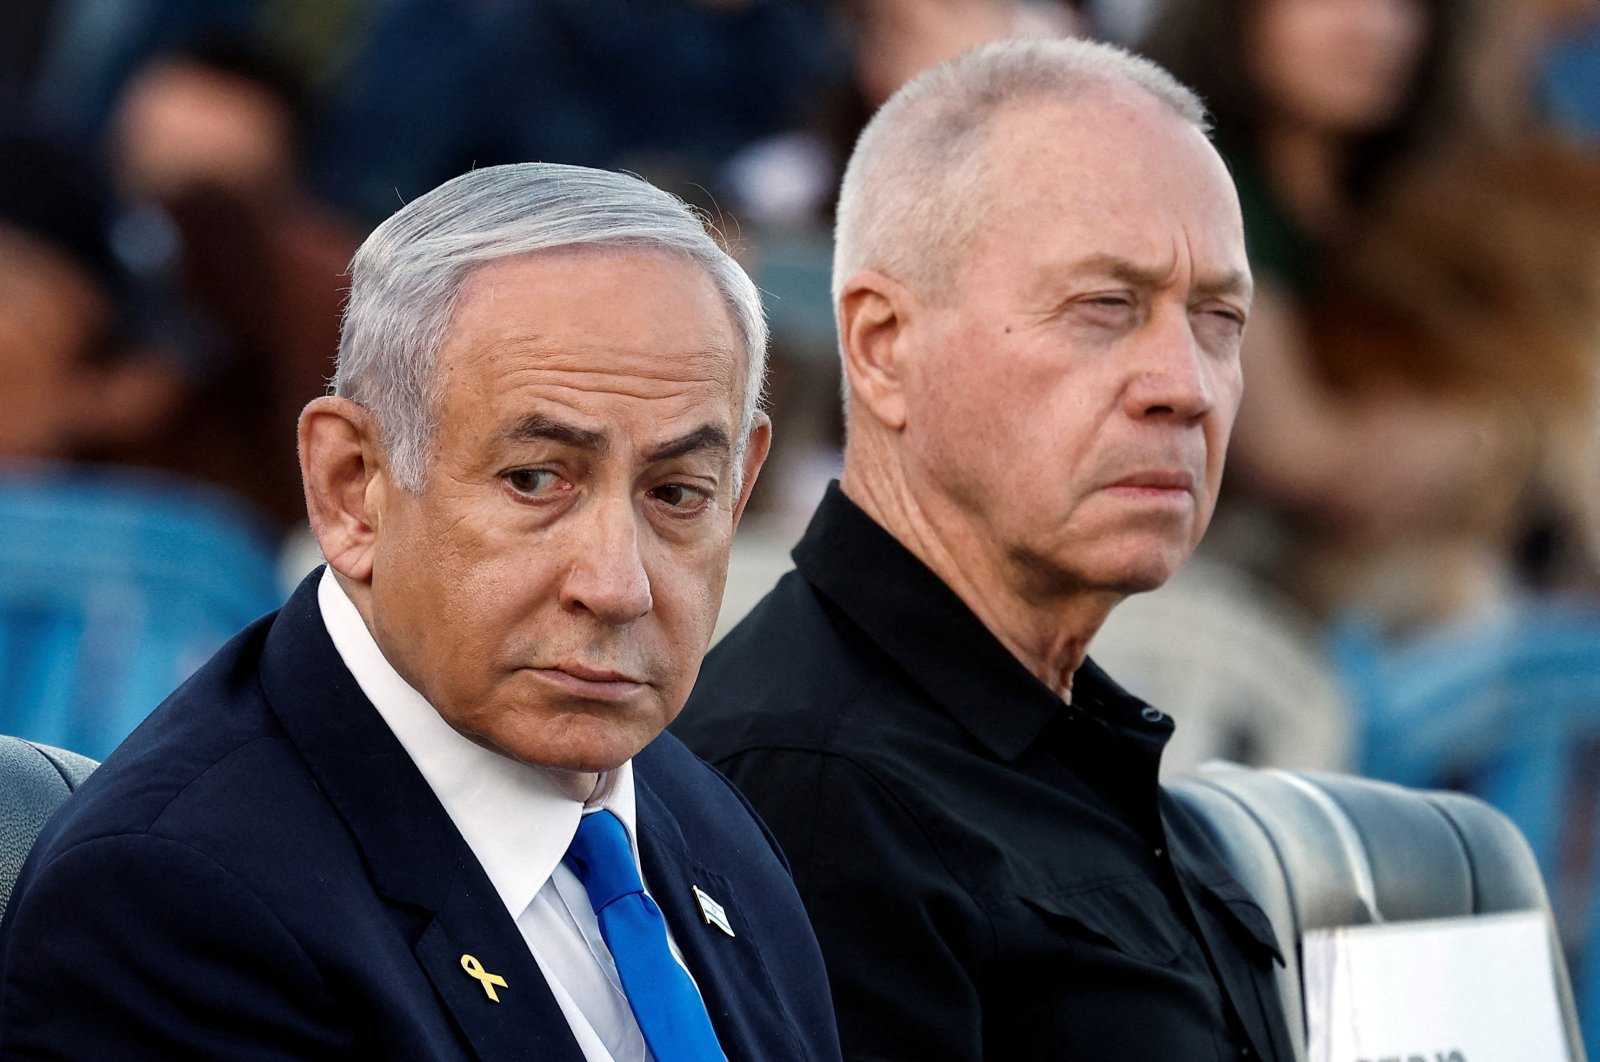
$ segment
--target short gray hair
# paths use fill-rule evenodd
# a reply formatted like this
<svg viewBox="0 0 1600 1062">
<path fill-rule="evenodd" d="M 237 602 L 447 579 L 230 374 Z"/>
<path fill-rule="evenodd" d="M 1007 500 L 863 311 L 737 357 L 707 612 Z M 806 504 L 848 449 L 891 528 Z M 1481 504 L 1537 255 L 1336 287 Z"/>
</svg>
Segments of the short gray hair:
<svg viewBox="0 0 1600 1062">
<path fill-rule="evenodd" d="M 988 168 L 982 141 L 989 118 L 1006 107 L 1041 98 L 1073 100 L 1099 89 L 1130 88 L 1146 94 L 1204 132 L 1209 128 L 1201 100 L 1156 63 L 1105 43 L 1073 38 L 1009 40 L 986 45 L 925 71 L 901 87 L 876 113 L 857 140 L 843 179 L 837 213 L 832 282 L 835 309 L 844 284 L 860 270 L 878 269 L 934 298 L 950 280 L 954 264 L 978 229 L 991 196 L 981 187 Z"/>
<path fill-rule="evenodd" d="M 352 260 L 350 294 L 344 315 L 333 392 L 367 407 L 376 418 L 393 476 L 401 488 L 421 491 L 440 398 L 437 360 L 464 283 L 475 267 L 513 256 L 577 247 L 638 250 L 681 258 L 704 269 L 727 306 L 744 346 L 745 391 L 734 465 L 735 494 L 742 484 L 742 455 L 760 407 L 765 370 L 767 327 L 758 290 L 744 271 L 716 241 L 702 217 L 677 197 L 631 175 L 560 164 L 522 163 L 478 169 L 452 179 L 403 207 L 368 236 Z"/>
</svg>

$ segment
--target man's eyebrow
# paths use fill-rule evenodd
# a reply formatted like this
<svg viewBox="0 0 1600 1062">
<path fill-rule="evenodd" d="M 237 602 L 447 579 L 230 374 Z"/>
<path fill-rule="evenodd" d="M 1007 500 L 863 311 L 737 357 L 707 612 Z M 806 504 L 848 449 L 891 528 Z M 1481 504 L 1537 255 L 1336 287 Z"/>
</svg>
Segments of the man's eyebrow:
<svg viewBox="0 0 1600 1062">
<path fill-rule="evenodd" d="M 1252 298 L 1254 289 L 1252 279 L 1249 274 L 1241 271 L 1230 271 L 1202 278 L 1193 286 L 1196 293 L 1206 296 L 1236 296 L 1247 300 Z"/>
<path fill-rule="evenodd" d="M 1103 276 L 1138 287 L 1151 287 L 1159 285 L 1166 276 L 1166 271 L 1143 266 L 1120 256 L 1108 254 L 1094 254 L 1074 262 L 1071 267 L 1072 274 Z"/>
<path fill-rule="evenodd" d="M 731 454 L 732 444 L 727 432 L 715 425 L 704 425 L 694 430 L 657 446 L 645 455 L 645 461 L 652 463 L 673 459 L 701 451 L 719 451 Z"/>
<path fill-rule="evenodd" d="M 509 441 L 519 442 L 541 440 L 552 441 L 599 454 L 604 454 L 609 448 L 609 440 L 602 434 L 573 426 L 540 414 L 532 414 L 519 420 L 508 428 L 504 434 Z"/>
<path fill-rule="evenodd" d="M 602 455 L 610 450 L 610 440 L 603 434 L 574 426 L 541 414 L 533 414 L 518 420 L 503 433 L 510 441 L 552 441 Z M 708 424 L 656 446 L 643 456 L 648 463 L 655 463 L 702 451 L 732 452 L 732 445 L 728 433 L 718 426 Z"/>
</svg>

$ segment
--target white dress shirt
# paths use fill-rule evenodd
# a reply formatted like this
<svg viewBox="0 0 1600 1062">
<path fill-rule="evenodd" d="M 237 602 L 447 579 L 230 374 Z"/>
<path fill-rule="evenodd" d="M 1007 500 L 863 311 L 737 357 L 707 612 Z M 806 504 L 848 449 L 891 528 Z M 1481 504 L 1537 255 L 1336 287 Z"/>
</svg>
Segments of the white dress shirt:
<svg viewBox="0 0 1600 1062">
<path fill-rule="evenodd" d="M 649 1056 L 582 883 L 561 861 L 585 812 L 609 809 L 624 824 L 638 862 L 634 784 L 631 761 L 601 776 L 593 796 L 583 803 L 564 794 L 549 773 L 483 747 L 454 730 L 423 697 L 398 674 L 379 649 L 359 612 L 329 570 L 325 570 L 317 592 L 322 618 L 344 663 L 418 768 L 478 860 L 519 929 L 589 1062 L 648 1062 Z M 673 953 L 683 962 L 668 930 Z"/>
</svg>

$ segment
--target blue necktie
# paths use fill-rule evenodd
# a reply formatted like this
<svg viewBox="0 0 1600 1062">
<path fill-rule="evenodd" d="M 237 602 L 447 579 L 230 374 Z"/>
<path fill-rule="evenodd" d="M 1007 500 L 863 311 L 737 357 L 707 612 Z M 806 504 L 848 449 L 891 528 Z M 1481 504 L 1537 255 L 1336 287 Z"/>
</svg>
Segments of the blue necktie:
<svg viewBox="0 0 1600 1062">
<path fill-rule="evenodd" d="M 583 816 L 564 860 L 584 885 L 596 915 L 603 939 L 610 951 L 632 1011 L 655 1062 L 726 1062 L 707 1012 L 692 980 L 670 951 L 665 923 L 659 908 L 644 891 L 624 826 L 612 812 L 602 810 Z"/>
</svg>

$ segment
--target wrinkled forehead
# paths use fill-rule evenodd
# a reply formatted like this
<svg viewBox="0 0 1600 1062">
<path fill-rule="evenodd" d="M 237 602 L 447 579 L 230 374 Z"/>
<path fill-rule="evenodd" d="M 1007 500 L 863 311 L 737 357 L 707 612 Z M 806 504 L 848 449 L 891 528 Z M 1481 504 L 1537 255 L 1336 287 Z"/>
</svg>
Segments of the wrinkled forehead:
<svg viewBox="0 0 1600 1062">
<path fill-rule="evenodd" d="M 1161 244 L 1169 253 L 1174 240 L 1205 243 L 1220 272 L 1248 273 L 1238 199 L 1225 165 L 1204 134 L 1190 120 L 1136 86 L 1091 86 L 1070 97 L 1049 90 L 1003 103 L 973 125 L 966 155 L 940 175 L 944 219 L 918 239 L 925 280 L 923 296 L 940 303 L 954 293 L 952 286 L 982 261 L 1000 259 L 1013 269 L 1022 268 L 1047 245 L 1051 255 L 1129 252 L 1128 239 Z"/>
<path fill-rule="evenodd" d="M 744 370 L 739 333 L 715 284 L 696 263 L 671 255 L 580 248 L 507 259 L 481 267 L 463 284 L 437 366 L 436 408 L 442 412 L 479 410 L 517 416 L 538 406 L 564 407 L 591 427 L 623 409 L 647 408 L 649 416 L 672 420 L 690 407 L 738 420 Z"/>
<path fill-rule="evenodd" d="M 462 279 L 440 350 L 440 382 L 447 383 L 449 362 L 499 347 L 522 352 L 541 363 L 571 371 L 630 373 L 650 377 L 681 369 L 717 380 L 737 395 L 745 383 L 746 342 L 741 321 L 705 262 L 662 247 L 602 244 L 569 246 L 506 257 L 471 266 Z"/>
<path fill-rule="evenodd" d="M 1098 204 L 1108 207 L 1123 201 L 1166 210 L 1195 208 L 1216 213 L 1219 225 L 1238 221 L 1238 199 L 1225 164 L 1203 131 L 1153 98 L 1135 91 L 1107 88 L 1070 101 L 1044 99 L 998 112 L 987 127 L 984 153 L 989 191 L 998 198 L 1033 204 Z"/>
<path fill-rule="evenodd" d="M 1238 196 L 1225 164 L 1200 129 L 1151 97 L 1131 89 L 1098 89 L 1078 100 L 1035 100 L 996 113 L 985 131 L 983 177 L 984 219 L 973 237 L 973 262 L 998 252 L 1024 260 L 1039 256 L 1114 254 L 1155 262 L 1182 244 L 1208 272 L 1249 274 Z"/>
</svg>

